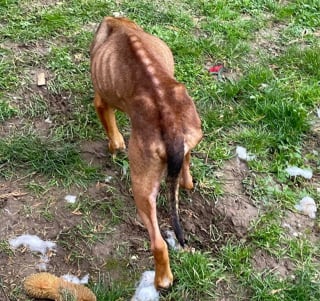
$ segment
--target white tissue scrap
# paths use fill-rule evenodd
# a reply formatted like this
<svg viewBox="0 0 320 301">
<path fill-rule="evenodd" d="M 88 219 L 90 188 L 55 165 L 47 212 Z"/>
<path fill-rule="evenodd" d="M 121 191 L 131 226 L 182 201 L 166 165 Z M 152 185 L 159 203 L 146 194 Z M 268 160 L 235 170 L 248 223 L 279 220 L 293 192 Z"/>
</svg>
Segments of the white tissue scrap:
<svg viewBox="0 0 320 301">
<path fill-rule="evenodd" d="M 120 11 L 118 12 L 114 12 L 112 13 L 113 17 L 124 17 L 124 12 Z"/>
<path fill-rule="evenodd" d="M 168 231 L 165 232 L 166 237 L 165 239 L 168 244 L 169 245 L 171 249 L 176 250 L 177 248 L 176 240 L 175 239 L 175 235 L 173 231 L 168 230 Z"/>
<path fill-rule="evenodd" d="M 317 208 L 314 199 L 310 197 L 305 197 L 300 200 L 299 204 L 297 204 L 296 203 L 295 208 L 303 214 L 306 215 L 310 216 L 309 217 L 314 219 L 316 216 L 315 212 L 316 214 Z"/>
<path fill-rule="evenodd" d="M 78 198 L 74 195 L 66 195 L 64 199 L 69 203 L 73 203 L 72 204 L 76 202 L 76 198 Z"/>
<path fill-rule="evenodd" d="M 132 301 L 158 301 L 159 299 L 159 293 L 156 289 L 154 285 L 155 272 L 153 271 L 147 271 L 143 273 L 138 286 L 136 290 L 135 294 L 131 300 Z"/>
<path fill-rule="evenodd" d="M 42 262 L 41 262 L 36 265 L 36 269 L 41 272 L 45 272 L 47 271 L 47 267 L 46 263 Z"/>
<path fill-rule="evenodd" d="M 239 159 L 246 161 L 248 161 L 252 160 L 256 158 L 256 156 L 248 153 L 246 149 L 247 148 L 245 148 L 241 146 L 237 146 L 236 149 L 236 154 L 238 155 Z"/>
<path fill-rule="evenodd" d="M 33 235 L 25 234 L 9 240 L 9 243 L 11 247 L 15 249 L 23 245 L 24 246 L 28 248 L 32 251 L 34 252 L 38 252 L 45 256 L 48 250 L 54 250 L 56 247 L 56 243 L 55 243 L 51 241 L 44 241 L 38 237 L 39 236 Z"/>
<path fill-rule="evenodd" d="M 284 222 L 282 225 L 283 228 L 287 228 L 293 236 L 297 237 L 301 235 L 301 233 L 296 231 L 295 230 L 290 224 Z"/>
<path fill-rule="evenodd" d="M 301 176 L 307 179 L 311 179 L 313 175 L 313 173 L 311 169 L 302 169 L 296 166 L 290 166 L 285 169 L 285 171 L 291 176 Z"/>
<path fill-rule="evenodd" d="M 36 265 L 36 269 L 41 272 L 46 272 L 47 270 L 47 264 L 48 264 L 50 260 L 48 256 L 46 255 L 41 255 L 40 260 L 40 262 Z"/>
<path fill-rule="evenodd" d="M 317 115 L 319 119 L 320 117 L 320 108 L 317 109 Z"/>
<path fill-rule="evenodd" d="M 9 243 L 12 248 L 15 249 L 21 246 L 24 246 L 31 250 L 32 252 L 36 252 L 41 253 L 40 260 L 40 261 L 36 266 L 37 270 L 42 271 L 46 271 L 47 269 L 47 263 L 49 263 L 49 257 L 47 256 L 47 252 L 55 250 L 57 244 L 51 241 L 44 241 L 38 237 L 39 236 L 33 235 L 25 234 L 9 240 Z"/>
<path fill-rule="evenodd" d="M 107 176 L 104 181 L 106 182 L 104 183 L 111 183 L 113 178 L 112 176 Z"/>
<path fill-rule="evenodd" d="M 75 276 L 71 274 L 66 274 L 62 276 L 61 277 L 61 278 L 69 282 L 77 284 L 88 284 L 89 278 L 89 274 L 87 274 L 82 278 L 81 279 L 76 276 Z"/>
</svg>

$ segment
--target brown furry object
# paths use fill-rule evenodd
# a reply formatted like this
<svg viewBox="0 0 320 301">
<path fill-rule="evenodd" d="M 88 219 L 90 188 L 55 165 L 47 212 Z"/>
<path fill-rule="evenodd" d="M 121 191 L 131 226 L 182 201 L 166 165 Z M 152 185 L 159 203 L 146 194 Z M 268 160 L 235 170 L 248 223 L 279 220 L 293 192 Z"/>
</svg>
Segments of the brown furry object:
<svg viewBox="0 0 320 301">
<path fill-rule="evenodd" d="M 58 301 L 74 300 L 77 301 L 96 301 L 96 297 L 90 289 L 82 285 L 71 283 L 55 276 L 49 273 L 39 273 L 28 276 L 25 280 L 24 283 L 24 288 L 26 293 L 30 296 L 36 298 L 48 299 Z"/>
</svg>

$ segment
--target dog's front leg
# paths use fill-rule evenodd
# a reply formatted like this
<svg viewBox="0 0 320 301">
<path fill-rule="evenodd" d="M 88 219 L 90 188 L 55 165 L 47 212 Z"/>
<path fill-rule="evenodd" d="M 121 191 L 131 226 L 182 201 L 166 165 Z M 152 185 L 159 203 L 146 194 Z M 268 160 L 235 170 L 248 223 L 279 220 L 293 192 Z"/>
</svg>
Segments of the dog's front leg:
<svg viewBox="0 0 320 301">
<path fill-rule="evenodd" d="M 107 102 L 102 99 L 100 95 L 96 91 L 94 99 L 94 105 L 98 116 L 104 128 L 109 139 L 108 148 L 109 146 L 109 151 L 113 154 L 118 150 L 125 149 L 125 143 L 123 137 L 119 131 L 117 126 L 115 117 L 114 110 Z"/>
</svg>

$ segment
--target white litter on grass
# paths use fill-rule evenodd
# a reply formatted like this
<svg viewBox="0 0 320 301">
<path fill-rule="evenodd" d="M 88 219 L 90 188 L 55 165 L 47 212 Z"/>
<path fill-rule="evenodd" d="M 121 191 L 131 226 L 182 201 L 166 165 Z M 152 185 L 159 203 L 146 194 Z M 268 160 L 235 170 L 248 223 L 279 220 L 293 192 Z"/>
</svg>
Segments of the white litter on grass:
<svg viewBox="0 0 320 301">
<path fill-rule="evenodd" d="M 76 198 L 78 198 L 74 195 L 66 195 L 64 199 L 69 203 L 75 203 L 76 202 Z"/>
<path fill-rule="evenodd" d="M 284 222 L 282 225 L 283 227 L 288 229 L 293 236 L 297 237 L 301 235 L 301 233 L 294 230 L 294 228 L 289 224 Z"/>
<path fill-rule="evenodd" d="M 89 278 L 89 274 L 87 274 L 82 278 L 81 279 L 76 276 L 75 276 L 71 274 L 66 274 L 62 276 L 61 277 L 61 278 L 69 282 L 77 284 L 88 284 Z"/>
<path fill-rule="evenodd" d="M 112 176 L 107 176 L 104 181 L 106 182 L 104 183 L 111 183 L 113 178 Z"/>
<path fill-rule="evenodd" d="M 171 249 L 176 250 L 177 248 L 177 246 L 174 232 L 169 230 L 165 232 L 166 237 L 165 239 L 168 244 L 169 245 Z"/>
<path fill-rule="evenodd" d="M 147 271 L 143 273 L 138 286 L 136 290 L 135 294 L 131 300 L 132 301 L 158 301 L 159 299 L 159 293 L 156 289 L 154 285 L 155 272 L 153 271 Z"/>
<path fill-rule="evenodd" d="M 47 266 L 45 262 L 41 262 L 36 265 L 36 269 L 41 272 L 46 272 L 47 270 Z"/>
<path fill-rule="evenodd" d="M 316 217 L 316 213 L 317 209 L 314 199 L 310 197 L 305 197 L 300 200 L 299 204 L 296 204 L 295 207 L 296 209 L 305 215 L 308 215 L 309 217 L 314 219 Z"/>
<path fill-rule="evenodd" d="M 47 262 L 48 264 L 50 260 L 48 256 L 46 255 L 41 255 L 41 257 L 40 262 L 36 265 L 36 269 L 41 272 L 43 272 L 47 271 Z"/>
<path fill-rule="evenodd" d="M 247 148 L 245 148 L 241 146 L 237 146 L 236 149 L 236 154 L 238 155 L 239 159 L 246 161 L 248 161 L 252 160 L 256 158 L 256 156 L 248 153 L 246 149 Z"/>
<path fill-rule="evenodd" d="M 317 115 L 319 119 L 320 117 L 320 108 L 317 109 Z"/>
<path fill-rule="evenodd" d="M 313 173 L 311 169 L 302 169 L 296 166 L 290 166 L 285 169 L 285 171 L 291 176 L 301 176 L 307 179 L 311 179 L 313 175 Z"/>
<path fill-rule="evenodd" d="M 15 249 L 21 246 L 24 246 L 31 250 L 32 252 L 36 252 L 41 253 L 40 260 L 40 261 L 36 266 L 37 270 L 42 271 L 46 271 L 47 269 L 47 263 L 49 263 L 49 257 L 47 256 L 47 252 L 55 250 L 57 244 L 51 241 L 44 241 L 38 237 L 39 236 L 33 235 L 25 234 L 9 240 L 9 243 L 12 248 Z"/>
<path fill-rule="evenodd" d="M 124 12 L 120 11 L 118 12 L 114 12 L 112 13 L 113 17 L 124 17 L 125 13 L 124 15 Z"/>
<path fill-rule="evenodd" d="M 9 240 L 9 243 L 11 247 L 15 249 L 21 246 L 24 246 L 28 248 L 32 251 L 41 253 L 42 255 L 46 255 L 47 251 L 50 250 L 54 250 L 56 247 L 56 243 L 55 243 L 51 241 L 44 241 L 38 237 L 39 236 L 33 235 L 25 234 Z"/>
<path fill-rule="evenodd" d="M 52 124 L 52 122 L 50 118 L 51 117 L 47 117 L 44 122 L 50 124 Z"/>
</svg>

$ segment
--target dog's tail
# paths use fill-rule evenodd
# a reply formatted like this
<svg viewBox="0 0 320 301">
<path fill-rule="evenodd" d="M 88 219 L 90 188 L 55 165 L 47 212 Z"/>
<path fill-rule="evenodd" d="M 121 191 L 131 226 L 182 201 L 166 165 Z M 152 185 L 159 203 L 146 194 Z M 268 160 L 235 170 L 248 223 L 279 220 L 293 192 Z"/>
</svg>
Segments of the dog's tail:
<svg viewBox="0 0 320 301">
<path fill-rule="evenodd" d="M 168 139 L 166 144 L 167 164 L 167 176 L 166 180 L 168 196 L 168 200 L 170 203 L 171 219 L 173 228 L 178 241 L 183 248 L 185 243 L 183 231 L 180 224 L 178 208 L 179 181 L 179 177 L 183 162 L 184 158 L 184 136 L 175 136 L 174 138 Z"/>
</svg>

